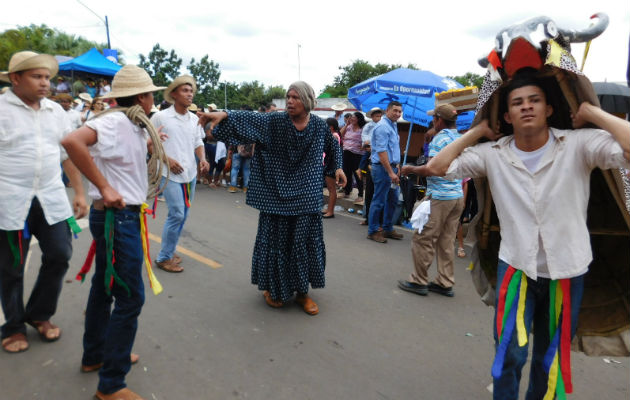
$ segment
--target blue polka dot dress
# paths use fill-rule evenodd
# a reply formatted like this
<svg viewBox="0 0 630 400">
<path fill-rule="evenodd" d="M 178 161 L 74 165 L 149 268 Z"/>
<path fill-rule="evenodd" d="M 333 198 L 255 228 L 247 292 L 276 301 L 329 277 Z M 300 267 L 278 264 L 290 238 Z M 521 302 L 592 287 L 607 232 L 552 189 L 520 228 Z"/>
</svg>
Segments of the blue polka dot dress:
<svg viewBox="0 0 630 400">
<path fill-rule="evenodd" d="M 325 286 L 325 250 L 321 215 L 323 175 L 342 167 L 340 146 L 329 130 L 324 120 L 312 114 L 304 131 L 297 131 L 287 113 L 278 112 L 262 114 L 244 111 L 228 112 L 228 118 L 219 124 L 212 133 L 216 138 L 229 144 L 256 143 L 256 151 L 252 160 L 251 171 L 246 203 L 260 211 L 258 231 L 252 261 L 252 283 L 258 285 L 259 290 L 268 290 L 274 300 L 285 302 L 296 293 L 307 293 L 309 288 L 321 288 Z M 323 152 L 332 155 L 333 161 L 326 167 L 331 170 L 324 171 Z"/>
</svg>

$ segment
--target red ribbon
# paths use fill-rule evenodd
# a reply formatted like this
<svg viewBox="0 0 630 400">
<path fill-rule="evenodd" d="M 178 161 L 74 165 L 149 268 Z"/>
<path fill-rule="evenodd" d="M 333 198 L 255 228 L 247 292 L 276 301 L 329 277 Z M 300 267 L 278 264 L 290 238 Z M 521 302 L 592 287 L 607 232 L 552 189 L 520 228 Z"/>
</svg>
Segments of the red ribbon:
<svg viewBox="0 0 630 400">
<path fill-rule="evenodd" d="M 502 281 L 499 293 L 499 300 L 497 310 L 496 326 L 497 332 L 497 337 L 500 341 L 503 325 L 503 320 L 505 309 L 505 304 L 508 288 L 512 277 L 516 270 L 510 265 L 506 271 Z"/>
<path fill-rule="evenodd" d="M 562 288 L 563 294 L 563 313 L 561 325 L 560 354 L 560 361 L 562 376 L 564 383 L 566 393 L 572 393 L 572 382 L 570 361 L 571 329 L 571 323 L 572 319 L 571 312 L 571 286 L 570 279 L 563 279 L 559 281 Z"/>
</svg>

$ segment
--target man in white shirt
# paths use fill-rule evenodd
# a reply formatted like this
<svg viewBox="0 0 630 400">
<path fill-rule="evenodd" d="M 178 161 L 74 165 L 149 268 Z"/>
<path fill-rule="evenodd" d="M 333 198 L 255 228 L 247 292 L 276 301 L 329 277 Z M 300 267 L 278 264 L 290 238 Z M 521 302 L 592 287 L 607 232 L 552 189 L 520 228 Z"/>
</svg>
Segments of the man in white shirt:
<svg viewBox="0 0 630 400">
<path fill-rule="evenodd" d="M 58 64 L 53 56 L 26 51 L 14 53 L 11 58 L 8 71 L 0 73 L 0 80 L 10 82 L 12 87 L 0 100 L 0 205 L 0 296 L 6 321 L 1 330 L 2 346 L 5 351 L 15 353 L 28 349 L 25 323 L 34 326 L 44 341 L 56 341 L 62 332 L 49 319 L 55 314 L 57 302 L 72 253 L 71 238 L 71 226 L 76 226 L 61 177 L 61 161 L 76 193 L 73 204 L 77 218 L 86 216 L 87 210 L 80 174 L 60 146 L 61 139 L 71 131 L 70 119 L 58 104 L 46 98 L 50 85 L 50 78 L 58 72 Z M 37 279 L 25 308 L 23 302 L 23 287 L 24 265 L 32 234 L 38 239 L 42 253 L 42 263 Z"/>
<path fill-rule="evenodd" d="M 199 167 L 202 173 L 209 171 L 209 165 L 205 157 L 205 152 L 202 139 L 205 135 L 202 129 L 198 124 L 198 117 L 188 111 L 197 88 L 194 78 L 188 75 L 184 75 L 175 79 L 167 88 L 164 93 L 165 100 L 175 105 L 164 110 L 156 113 L 150 118 L 155 127 L 162 127 L 162 131 L 169 137 L 162 143 L 169 160 L 168 169 L 170 173 L 166 187 L 163 192 L 169 211 L 163 230 L 162 237 L 161 249 L 156 261 L 157 267 L 168 272 L 182 272 L 181 259 L 175 252 L 177 244 L 188 214 L 188 209 L 191 205 L 195 190 L 197 171 L 195 156 L 199 159 Z M 168 170 L 164 169 L 163 176 L 164 183 L 166 182 Z"/>
<path fill-rule="evenodd" d="M 73 100 L 71 96 L 67 93 L 61 93 L 56 96 L 57 101 L 65 111 L 66 111 L 71 123 L 72 130 L 78 129 L 82 124 L 81 117 L 81 113 L 71 108 Z"/>
<path fill-rule="evenodd" d="M 503 119 L 513 127 L 514 134 L 490 142 L 474 145 L 483 135 L 493 140 L 502 136 L 493 132 L 485 120 L 440 152 L 427 166 L 431 174 L 453 178 L 487 176 L 501 227 L 501 238 L 497 282 L 497 312 L 495 316 L 495 339 L 497 354 L 493 367 L 494 384 L 493 394 L 495 399 L 517 399 L 522 366 L 526 363 L 528 351 L 527 338 L 532 330 L 534 339 L 531 372 L 527 398 L 543 398 L 547 392 L 551 361 L 544 356 L 551 350 L 552 360 L 569 355 L 570 340 L 575 333 L 584 284 L 584 276 L 592 259 L 592 254 L 586 221 L 589 192 L 590 173 L 594 168 L 609 169 L 630 166 L 630 123 L 613 116 L 588 103 L 582 103 L 573 119 L 574 129 L 591 123 L 603 129 L 562 130 L 548 127 L 547 120 L 554 111 L 547 99 L 545 88 L 550 83 L 527 71 L 518 73 L 503 90 L 508 104 Z M 552 316 L 549 304 L 556 294 L 570 302 L 570 310 L 563 310 L 561 317 Z M 509 282 L 520 288 L 522 298 L 508 310 L 506 296 Z M 559 327 L 567 323 L 560 342 L 550 340 L 550 320 Z M 555 376 L 565 375 L 565 366 L 561 361 Z M 553 358 L 554 346 L 561 351 Z"/>
</svg>

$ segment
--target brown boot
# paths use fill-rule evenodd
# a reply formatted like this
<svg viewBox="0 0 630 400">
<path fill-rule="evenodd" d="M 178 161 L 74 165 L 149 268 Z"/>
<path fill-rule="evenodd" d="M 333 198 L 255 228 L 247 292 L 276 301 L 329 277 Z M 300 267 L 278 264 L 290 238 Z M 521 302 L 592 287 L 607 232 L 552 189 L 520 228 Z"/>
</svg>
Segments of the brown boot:
<svg viewBox="0 0 630 400">
<path fill-rule="evenodd" d="M 111 394 L 105 394 L 97 390 L 96 394 L 94 395 L 95 399 L 100 400 L 145 400 L 137 394 L 133 392 L 127 388 L 123 388 Z"/>
<path fill-rule="evenodd" d="M 403 238 L 403 234 L 396 232 L 398 231 L 393 230 L 389 232 L 384 232 L 383 236 L 387 238 L 395 239 L 396 240 L 400 240 Z"/>
<path fill-rule="evenodd" d="M 318 306 L 307 294 L 298 294 L 296 297 L 296 302 L 303 307 L 303 309 L 307 314 L 312 315 L 317 315 L 319 311 Z"/>
<path fill-rule="evenodd" d="M 265 291 L 264 290 L 263 295 L 267 304 L 271 307 L 275 308 L 279 308 L 283 306 L 284 305 L 283 302 L 273 300 L 269 291 Z"/>
<path fill-rule="evenodd" d="M 178 273 L 183 272 L 183 268 L 173 261 L 173 259 L 169 259 L 169 260 L 162 261 L 160 262 L 156 261 L 156 266 L 161 269 L 168 272 L 174 273 Z"/>
<path fill-rule="evenodd" d="M 388 240 L 383 237 L 383 233 L 381 231 L 377 231 L 372 234 L 367 235 L 367 239 L 369 239 L 379 243 L 386 243 L 387 241 Z"/>
</svg>

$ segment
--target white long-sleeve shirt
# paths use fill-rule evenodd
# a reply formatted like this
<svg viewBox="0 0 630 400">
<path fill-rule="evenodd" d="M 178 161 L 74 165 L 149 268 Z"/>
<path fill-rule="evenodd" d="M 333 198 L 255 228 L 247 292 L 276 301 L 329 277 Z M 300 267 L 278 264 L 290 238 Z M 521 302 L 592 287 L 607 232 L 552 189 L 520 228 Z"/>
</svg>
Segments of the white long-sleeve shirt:
<svg viewBox="0 0 630 400">
<path fill-rule="evenodd" d="M 40 110 L 35 110 L 27 105 L 9 89 L 0 99 L 0 230 L 22 230 L 33 198 L 37 197 L 42 207 L 47 223 L 51 225 L 72 217 L 72 211 L 61 176 L 61 162 L 68 158 L 60 143 L 63 137 L 71 131 L 71 124 L 67 114 L 60 105 L 45 98 L 40 101 Z"/>
<path fill-rule="evenodd" d="M 628 168 L 630 164 L 623 156 L 623 149 L 608 132 L 596 129 L 559 130 L 551 128 L 550 132 L 556 139 L 540 161 L 535 173 L 530 172 L 510 147 L 513 136 L 504 137 L 495 142 L 479 144 L 466 149 L 450 166 L 446 175 L 447 179 L 487 176 L 501 227 L 501 239 L 499 258 L 516 268 L 522 270 L 529 278 L 538 279 L 537 260 L 540 242 L 544 247 L 550 279 L 564 279 L 578 276 L 586 272 L 592 259 L 589 231 L 586 223 L 591 171 L 597 167 L 603 169 Z"/>
</svg>

